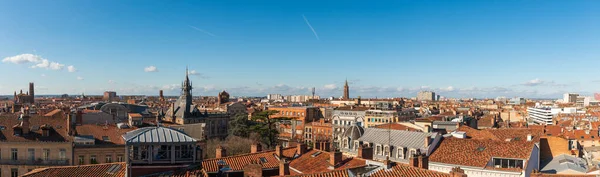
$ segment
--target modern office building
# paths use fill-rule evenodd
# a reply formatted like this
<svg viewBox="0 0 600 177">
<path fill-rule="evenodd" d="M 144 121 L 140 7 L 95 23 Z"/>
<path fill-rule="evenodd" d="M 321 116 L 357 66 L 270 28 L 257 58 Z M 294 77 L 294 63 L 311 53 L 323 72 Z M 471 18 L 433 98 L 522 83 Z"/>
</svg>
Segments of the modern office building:
<svg viewBox="0 0 600 177">
<path fill-rule="evenodd" d="M 417 100 L 422 101 L 434 101 L 436 100 L 436 96 L 435 92 L 429 91 L 421 91 L 417 93 Z"/>
</svg>

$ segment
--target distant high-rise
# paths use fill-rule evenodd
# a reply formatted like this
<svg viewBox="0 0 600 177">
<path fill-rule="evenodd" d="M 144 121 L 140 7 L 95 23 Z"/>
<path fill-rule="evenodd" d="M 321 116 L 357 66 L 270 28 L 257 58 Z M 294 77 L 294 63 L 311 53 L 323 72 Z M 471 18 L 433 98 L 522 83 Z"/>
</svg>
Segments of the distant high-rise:
<svg viewBox="0 0 600 177">
<path fill-rule="evenodd" d="M 111 101 L 115 101 L 117 97 L 117 96 L 116 92 L 112 91 L 105 91 L 103 95 L 103 100 L 110 102 Z"/>
<path fill-rule="evenodd" d="M 349 94 L 349 88 L 347 80 L 345 82 L 343 95 L 342 98 L 343 99 L 350 99 Z"/>
<path fill-rule="evenodd" d="M 436 97 L 435 92 L 429 91 L 421 91 L 417 93 L 417 100 L 422 101 L 435 101 L 436 99 Z"/>
<path fill-rule="evenodd" d="M 578 98 L 579 94 L 573 93 L 565 93 L 563 96 L 563 103 L 575 103 L 577 100 L 577 96 Z"/>
</svg>

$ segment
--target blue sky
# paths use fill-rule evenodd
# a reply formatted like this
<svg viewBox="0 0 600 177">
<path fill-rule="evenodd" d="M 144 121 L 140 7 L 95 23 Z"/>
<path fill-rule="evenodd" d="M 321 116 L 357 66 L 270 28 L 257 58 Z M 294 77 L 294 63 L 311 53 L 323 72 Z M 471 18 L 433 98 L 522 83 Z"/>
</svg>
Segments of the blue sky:
<svg viewBox="0 0 600 177">
<path fill-rule="evenodd" d="M 323 96 L 340 96 L 344 78 L 351 82 L 351 96 L 376 97 L 414 96 L 418 90 L 432 90 L 449 97 L 494 97 L 498 96 L 557 97 L 566 91 L 588 94 L 595 92 L 600 83 L 598 68 L 600 61 L 600 1 L 387 1 L 201 1 L 34 1 L 0 1 L 0 72 L 4 77 L 0 81 L 0 95 L 12 94 L 14 90 L 25 89 L 30 81 L 36 82 L 36 94 L 100 94 L 105 90 L 115 90 L 120 94 L 139 94 L 156 95 L 161 88 L 169 95 L 176 95 L 185 73 L 186 64 L 195 72 L 191 78 L 196 89 L 194 95 L 216 95 L 217 91 L 226 90 L 233 95 L 261 96 L 267 93 L 296 94 L 309 94 L 309 88 L 316 87 L 317 94 Z"/>
</svg>

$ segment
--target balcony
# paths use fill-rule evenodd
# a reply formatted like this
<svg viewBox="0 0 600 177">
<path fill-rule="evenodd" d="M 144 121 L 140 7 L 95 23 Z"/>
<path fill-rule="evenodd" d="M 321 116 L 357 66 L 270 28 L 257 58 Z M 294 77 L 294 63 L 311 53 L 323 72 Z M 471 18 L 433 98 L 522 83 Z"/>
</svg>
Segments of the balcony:
<svg viewBox="0 0 600 177">
<path fill-rule="evenodd" d="M 0 162 L 0 164 L 5 165 L 31 165 L 50 166 L 59 166 L 70 165 L 68 159 L 62 160 L 44 160 L 40 159 L 36 160 L 17 160 L 5 159 L 1 159 Z"/>
</svg>

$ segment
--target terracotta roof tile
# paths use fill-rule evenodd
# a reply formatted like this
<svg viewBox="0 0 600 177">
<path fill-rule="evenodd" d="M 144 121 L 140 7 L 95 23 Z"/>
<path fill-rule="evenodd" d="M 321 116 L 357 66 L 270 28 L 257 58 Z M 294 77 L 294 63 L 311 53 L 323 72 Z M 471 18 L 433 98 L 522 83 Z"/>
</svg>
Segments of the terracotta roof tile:
<svg viewBox="0 0 600 177">
<path fill-rule="evenodd" d="M 390 176 L 399 177 L 450 177 L 450 175 L 449 174 L 433 171 L 409 166 L 401 164 L 398 164 L 387 170 L 386 169 L 382 170 L 380 170 L 372 174 L 371 173 L 371 177 L 392 177 Z"/>
<path fill-rule="evenodd" d="M 253 161 L 261 162 L 264 168 L 274 168 L 279 167 L 279 160 L 275 156 L 275 150 L 266 151 L 255 153 L 251 153 L 221 158 L 206 159 L 202 163 L 203 168 L 208 172 L 215 172 L 219 171 L 217 162 L 222 160 L 234 171 L 239 171 L 243 170 L 243 167 Z M 290 148 L 283 148 L 283 157 L 293 158 L 297 151 L 297 148 L 294 147 Z M 261 158 L 264 158 L 264 161 L 261 161 Z"/>
<path fill-rule="evenodd" d="M 118 163 L 110 163 L 89 165 L 73 166 L 57 167 L 36 169 L 22 176 L 25 177 L 47 177 L 51 176 L 70 177 L 91 176 L 98 177 L 120 177 L 125 176 L 126 165 L 123 161 Z"/>
<path fill-rule="evenodd" d="M 76 133 L 77 131 L 77 135 L 93 135 L 96 141 L 94 142 L 97 144 L 110 144 L 123 145 L 125 144 L 122 135 L 129 131 L 135 130 L 137 128 L 120 129 L 118 128 L 114 125 L 99 125 L 83 124 L 85 125 L 80 125 L 75 127 Z M 104 141 L 102 138 L 106 136 L 111 141 Z"/>
<path fill-rule="evenodd" d="M 383 124 L 374 126 L 373 128 L 389 129 L 398 130 L 413 131 L 417 131 L 421 132 L 421 130 L 406 126 L 401 124 L 395 123 L 389 123 L 387 124 Z"/>
<path fill-rule="evenodd" d="M 303 174 L 320 173 L 324 172 L 331 171 L 329 162 L 330 158 L 330 152 L 315 150 L 314 149 L 306 153 L 291 161 L 290 167 L 295 169 L 303 173 Z M 351 157 L 343 156 L 342 161 L 338 164 L 337 164 L 333 170 L 352 168 L 363 166 L 366 164 L 365 160 Z M 316 153 L 319 152 L 321 153 L 314 157 L 311 155 Z M 291 170 L 292 175 L 295 175 L 297 173 L 293 170 Z"/>
<path fill-rule="evenodd" d="M 18 136 L 14 136 L 13 126 L 20 124 L 21 120 L 18 120 L 19 114 L 5 114 L 0 116 L 0 126 L 4 126 L 4 130 L 0 130 L 0 142 L 4 141 L 13 142 L 20 142 L 41 141 L 64 142 L 71 141 L 71 137 L 69 137 L 66 131 L 67 129 L 67 122 L 66 118 L 53 118 L 45 117 L 37 115 L 32 115 L 29 119 L 30 124 L 30 128 L 38 127 L 37 131 L 32 129 L 28 135 Z M 50 134 L 50 136 L 46 137 L 42 136 L 42 131 L 39 127 L 45 124 L 52 128 Z"/>
<path fill-rule="evenodd" d="M 493 157 L 509 158 L 524 159 L 528 159 L 534 145 L 534 141 L 518 140 L 507 142 L 505 141 L 491 140 L 461 139 L 455 138 L 448 138 L 443 140 L 439 147 L 434 151 L 430 157 L 430 161 L 450 164 L 480 167 L 484 168 Z"/>
</svg>

